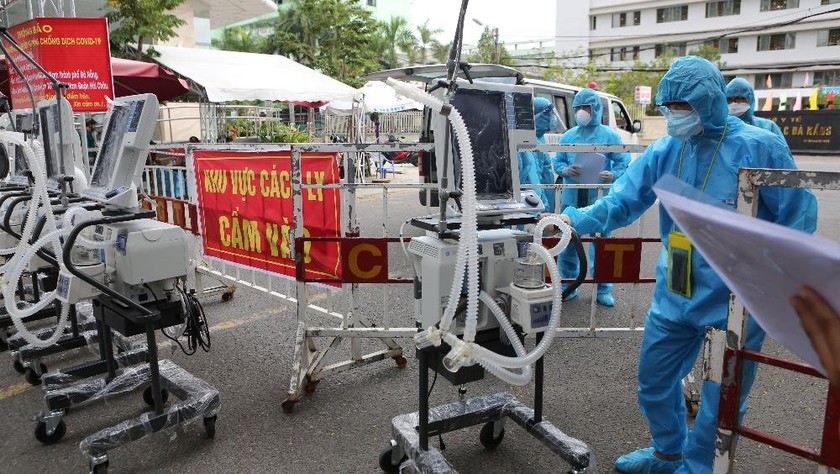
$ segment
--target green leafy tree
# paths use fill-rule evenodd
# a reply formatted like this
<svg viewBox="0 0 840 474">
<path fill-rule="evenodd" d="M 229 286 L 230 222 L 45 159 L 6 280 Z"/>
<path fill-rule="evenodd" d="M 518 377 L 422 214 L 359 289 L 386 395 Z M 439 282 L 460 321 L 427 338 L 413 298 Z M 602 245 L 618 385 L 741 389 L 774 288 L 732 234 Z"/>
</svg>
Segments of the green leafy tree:
<svg viewBox="0 0 840 474">
<path fill-rule="evenodd" d="M 378 32 L 379 37 L 376 43 L 379 47 L 380 51 L 379 60 L 380 64 L 383 69 L 391 69 L 399 66 L 399 59 L 398 54 L 401 50 L 407 53 L 414 50 L 416 41 L 409 28 L 407 20 L 402 17 L 391 17 L 388 22 L 380 22 Z"/>
<path fill-rule="evenodd" d="M 126 58 L 138 58 L 142 56 L 144 46 L 154 41 L 165 41 L 177 36 L 176 29 L 187 23 L 170 12 L 186 0 L 107 0 L 105 15 L 111 26 L 110 38 L 112 54 Z M 153 56 L 157 53 L 151 47 L 147 53 Z"/>
<path fill-rule="evenodd" d="M 509 66 L 513 65 L 513 60 L 505 47 L 501 44 L 497 45 L 494 36 L 493 30 L 486 26 L 480 38 L 477 46 L 467 57 L 468 61 L 474 63 L 495 63 Z"/>
<path fill-rule="evenodd" d="M 266 38 L 257 35 L 251 30 L 239 27 L 223 29 L 223 36 L 221 40 L 212 39 L 212 46 L 221 50 L 255 53 L 261 53 L 266 47 Z"/>
<path fill-rule="evenodd" d="M 439 42 L 435 42 L 431 44 L 431 55 L 434 60 L 439 63 L 444 63 L 448 60 L 450 51 L 452 46 L 451 42 L 444 44 Z"/>
<path fill-rule="evenodd" d="M 444 30 L 437 28 L 430 28 L 428 24 L 430 20 L 426 20 L 422 25 L 418 25 L 416 29 L 417 31 L 417 44 L 419 60 L 420 64 L 426 64 L 429 51 L 434 49 L 435 44 L 440 44 L 434 39 L 434 35 L 441 33 Z"/>
<path fill-rule="evenodd" d="M 281 54 L 351 85 L 358 86 L 365 82 L 364 75 L 376 68 L 376 50 L 374 42 L 377 30 L 376 22 L 372 18 L 370 12 L 353 0 L 291 0 L 288 7 L 281 10 L 273 26 L 275 31 L 267 37 L 263 51 L 270 54 Z"/>
<path fill-rule="evenodd" d="M 710 44 L 704 44 L 694 49 L 689 51 L 688 54 L 691 55 L 702 57 L 719 66 L 723 65 L 720 62 L 721 56 L 720 52 L 718 48 Z"/>
</svg>

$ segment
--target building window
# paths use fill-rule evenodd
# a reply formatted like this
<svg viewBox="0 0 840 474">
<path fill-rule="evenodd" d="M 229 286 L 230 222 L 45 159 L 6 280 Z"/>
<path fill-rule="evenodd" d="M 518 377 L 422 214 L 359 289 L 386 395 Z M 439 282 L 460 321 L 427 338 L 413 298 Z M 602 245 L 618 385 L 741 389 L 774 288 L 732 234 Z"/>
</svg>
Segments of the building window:
<svg viewBox="0 0 840 474">
<path fill-rule="evenodd" d="M 590 16 L 590 30 L 596 30 L 597 21 L 597 17 L 595 16 Z"/>
<path fill-rule="evenodd" d="M 840 29 L 831 29 L 827 30 L 822 30 L 818 31 L 817 38 L 817 47 L 826 46 L 836 46 L 840 45 Z"/>
<path fill-rule="evenodd" d="M 718 50 L 720 54 L 732 54 L 738 52 L 738 48 L 739 38 L 725 38 L 723 39 L 717 39 L 705 42 L 704 45 L 711 46 Z"/>
<path fill-rule="evenodd" d="M 773 88 L 775 89 L 784 88 L 791 88 L 793 81 L 793 75 L 792 71 L 787 73 L 759 74 L 755 75 L 755 89 L 767 89 L 767 76 L 769 75 L 771 79 Z"/>
<path fill-rule="evenodd" d="M 768 51 L 788 49 L 793 49 L 795 46 L 795 33 L 782 33 L 778 34 L 762 35 L 758 36 L 758 42 L 757 51 Z"/>
<path fill-rule="evenodd" d="M 657 9 L 657 23 L 671 22 L 676 21 L 682 21 L 687 20 L 688 12 L 688 5 L 681 5 L 670 7 Z"/>
<path fill-rule="evenodd" d="M 834 70 L 816 71 L 813 75 L 814 79 L 813 84 L 815 85 L 832 86 L 840 86 L 840 70 L 836 69 Z"/>
<path fill-rule="evenodd" d="M 367 0 L 367 5 L 370 6 L 375 7 L 376 5 L 376 0 Z"/>
<path fill-rule="evenodd" d="M 640 25 L 640 11 L 633 11 L 635 12 L 630 12 L 614 13 L 612 16 L 612 27 L 615 28 L 630 26 L 636 26 Z"/>
<path fill-rule="evenodd" d="M 741 0 L 725 0 L 723 1 L 717 1 L 707 2 L 706 7 L 706 18 L 725 16 L 736 15 L 740 14 Z"/>
<path fill-rule="evenodd" d="M 761 0 L 760 7 L 760 11 L 772 11 L 788 9 L 797 8 L 799 7 L 799 0 Z"/>
<path fill-rule="evenodd" d="M 677 57 L 686 55 L 686 43 L 668 43 L 664 44 L 659 44 L 655 45 L 655 57 L 666 56 Z"/>
<path fill-rule="evenodd" d="M 840 3 L 840 0 L 821 0 L 821 5 L 827 5 L 831 4 Z"/>
<path fill-rule="evenodd" d="M 633 49 L 632 59 L 635 60 L 639 60 L 639 56 L 640 48 L 639 46 L 634 46 Z"/>
<path fill-rule="evenodd" d="M 610 61 L 627 61 L 627 50 L 626 46 L 621 48 L 610 48 Z"/>
</svg>

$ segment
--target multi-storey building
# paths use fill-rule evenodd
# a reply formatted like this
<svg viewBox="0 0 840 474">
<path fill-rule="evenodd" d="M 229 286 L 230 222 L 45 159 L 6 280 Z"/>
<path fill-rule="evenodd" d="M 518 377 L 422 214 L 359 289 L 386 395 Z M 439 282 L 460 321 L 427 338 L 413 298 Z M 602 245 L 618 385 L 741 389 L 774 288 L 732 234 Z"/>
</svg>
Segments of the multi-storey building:
<svg viewBox="0 0 840 474">
<path fill-rule="evenodd" d="M 572 2 L 557 0 L 557 54 L 562 57 L 572 51 L 584 52 L 583 56 L 608 62 L 617 68 L 630 66 L 636 61 L 648 62 L 662 55 L 682 56 L 703 45 L 710 45 L 718 49 L 721 55 L 722 71 L 727 79 L 737 76 L 746 78 L 755 86 L 757 97 L 764 98 L 769 94 L 768 75 L 772 84 L 772 94 L 777 101 L 783 94 L 791 101 L 800 93 L 809 94 L 812 85 L 819 84 L 828 90 L 835 87 L 840 92 L 840 0 L 588 0 Z"/>
</svg>

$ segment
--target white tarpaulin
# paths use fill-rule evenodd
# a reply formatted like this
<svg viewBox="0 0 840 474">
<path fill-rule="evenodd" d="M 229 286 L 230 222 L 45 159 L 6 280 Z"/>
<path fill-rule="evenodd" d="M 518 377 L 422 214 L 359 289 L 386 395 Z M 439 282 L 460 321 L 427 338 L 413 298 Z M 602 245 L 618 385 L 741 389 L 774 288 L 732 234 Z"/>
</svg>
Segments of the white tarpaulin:
<svg viewBox="0 0 840 474">
<path fill-rule="evenodd" d="M 397 95 L 394 89 L 383 82 L 379 81 L 370 81 L 360 88 L 355 96 L 355 101 L 363 105 L 365 113 L 377 112 L 378 113 L 391 113 L 409 110 L 422 110 L 423 106 L 419 103 L 410 99 Z M 353 110 L 353 101 L 343 100 L 332 101 L 322 108 L 328 113 L 339 116 L 346 115 L 351 115 Z"/>
<path fill-rule="evenodd" d="M 289 102 L 326 102 L 338 100 L 352 100 L 358 90 L 283 56 L 165 46 L 157 46 L 153 48 L 161 54 L 153 60 L 204 87 L 209 102 L 220 102 L 250 100 L 271 100 Z"/>
</svg>

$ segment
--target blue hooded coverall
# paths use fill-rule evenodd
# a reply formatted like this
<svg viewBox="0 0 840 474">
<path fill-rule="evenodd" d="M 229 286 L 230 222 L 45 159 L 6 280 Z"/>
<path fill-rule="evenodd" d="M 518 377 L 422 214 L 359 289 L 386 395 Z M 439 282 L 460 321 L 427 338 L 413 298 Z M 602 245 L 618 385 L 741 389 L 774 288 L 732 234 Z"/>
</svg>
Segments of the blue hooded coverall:
<svg viewBox="0 0 840 474">
<path fill-rule="evenodd" d="M 520 184 L 554 184 L 555 178 L 550 158 L 547 153 L 535 151 L 528 151 L 518 153 Z M 553 105 L 548 99 L 541 97 L 535 97 L 533 102 L 535 117 L 535 127 L 537 143 L 546 144 L 544 134 L 550 131 L 556 131 L 559 127 Z M 544 203 L 546 212 L 553 212 L 555 197 L 553 190 L 549 188 L 539 188 L 534 190 Z"/>
<path fill-rule="evenodd" d="M 602 124 L 602 105 L 598 94 L 592 89 L 585 88 L 578 92 L 573 101 L 573 108 L 587 105 L 591 107 L 591 122 L 585 126 L 579 124 L 563 134 L 560 139 L 560 144 L 622 144 L 622 140 L 618 134 L 607 126 Z M 570 207 L 584 207 L 592 204 L 598 196 L 598 189 L 572 189 L 568 188 L 563 190 L 561 199 L 562 209 Z M 615 180 L 624 174 L 630 160 L 629 153 L 612 153 L 605 153 L 606 158 L 603 170 L 612 172 Z M 561 276 L 566 277 L 576 277 L 579 272 L 579 261 L 575 252 L 570 249 L 561 254 Z M 558 175 L 563 176 L 563 170 L 575 163 L 575 152 L 558 152 L 553 159 L 554 170 Z M 609 294 L 613 288 L 611 283 L 600 283 L 598 287 L 598 294 Z M 590 249 L 589 271 L 594 274 L 594 243 Z M 580 184 L 575 178 L 563 177 L 563 183 L 568 184 Z M 586 232 L 579 235 L 590 234 L 593 232 Z M 609 233 L 602 233 L 606 237 Z"/>
<path fill-rule="evenodd" d="M 716 67 L 702 58 L 687 56 L 676 60 L 659 84 L 656 103 L 688 102 L 702 119 L 702 133 L 685 141 L 669 136 L 655 141 L 612 186 L 611 193 L 585 209 L 570 208 L 565 211 L 578 233 L 607 232 L 628 225 L 640 217 L 657 199 L 651 187 L 664 175 L 672 175 L 701 190 L 705 176 L 711 170 L 703 192 L 731 207 L 735 206 L 738 168 L 750 167 L 796 169 L 785 141 L 771 133 L 745 125 L 742 120 L 728 115 L 723 77 Z M 653 459 L 651 451 L 645 460 L 626 472 L 670 472 L 678 468 L 683 472 L 710 472 L 714 458 L 720 385 L 709 382 L 703 383 L 702 402 L 692 432 L 687 431 L 685 403 L 680 382 L 691 370 L 703 343 L 706 326 L 725 330 L 730 292 L 699 252 L 692 252 L 691 271 L 691 298 L 669 291 L 666 279 L 667 250 L 664 245 L 656 266 L 656 284 L 651 306 L 646 318 L 638 371 L 638 398 L 641 410 L 647 419 L 655 450 L 666 455 L 683 454 L 682 462 Z M 808 190 L 770 187 L 760 189 L 758 218 L 808 232 L 815 231 L 817 209 L 815 196 Z M 741 396 L 741 415 L 746 411 L 745 401 L 755 376 L 755 364 L 747 362 L 744 369 Z M 764 339 L 764 331 L 749 318 L 746 347 L 758 351 Z M 660 206 L 660 237 L 665 244 L 675 224 Z M 639 451 L 620 457 L 616 466 L 625 458 L 635 457 Z"/>
<path fill-rule="evenodd" d="M 726 98 L 741 97 L 746 98 L 749 109 L 739 117 L 746 123 L 769 131 L 779 136 L 784 140 L 785 138 L 780 128 L 771 120 L 755 116 L 755 97 L 754 90 L 747 80 L 740 78 L 733 78 L 726 87 Z"/>
</svg>

